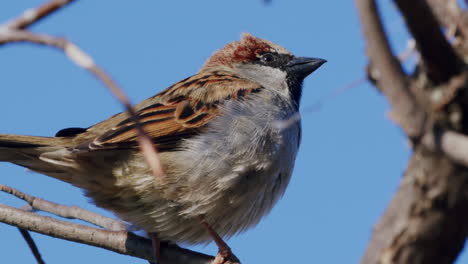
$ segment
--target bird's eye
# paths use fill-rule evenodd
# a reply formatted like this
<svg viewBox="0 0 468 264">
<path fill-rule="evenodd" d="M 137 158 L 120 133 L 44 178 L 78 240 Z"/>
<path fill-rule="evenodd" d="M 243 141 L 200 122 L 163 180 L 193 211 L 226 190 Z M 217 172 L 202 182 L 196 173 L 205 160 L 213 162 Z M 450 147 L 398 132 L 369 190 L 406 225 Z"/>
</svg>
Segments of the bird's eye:
<svg viewBox="0 0 468 264">
<path fill-rule="evenodd" d="M 270 53 L 266 53 L 261 56 L 261 60 L 266 63 L 270 63 L 274 61 L 274 59 L 275 59 L 273 54 Z"/>
</svg>

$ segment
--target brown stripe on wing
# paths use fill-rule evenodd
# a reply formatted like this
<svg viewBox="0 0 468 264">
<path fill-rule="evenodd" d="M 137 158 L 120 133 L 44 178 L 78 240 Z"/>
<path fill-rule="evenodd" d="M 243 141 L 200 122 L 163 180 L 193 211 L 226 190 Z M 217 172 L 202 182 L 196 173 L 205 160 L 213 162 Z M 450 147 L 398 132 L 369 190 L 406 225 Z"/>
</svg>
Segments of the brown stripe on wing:
<svg viewBox="0 0 468 264">
<path fill-rule="evenodd" d="M 163 116 L 147 113 L 143 114 L 144 118 L 140 119 L 141 124 L 146 133 L 150 136 L 155 144 L 159 147 L 163 145 L 174 145 L 183 138 L 187 138 L 197 133 L 197 131 L 193 129 L 189 130 L 176 122 L 174 118 L 174 113 L 175 109 L 173 109 L 171 116 L 167 116 L 166 112 Z M 111 148 L 128 147 L 130 146 L 135 147 L 138 134 L 135 128 L 135 124 L 129 119 L 128 122 L 121 125 L 95 139 L 89 147 L 94 149 L 101 148 Z"/>
<path fill-rule="evenodd" d="M 136 108 L 138 117 L 145 131 L 153 140 L 159 151 L 174 149 L 184 139 L 192 137 L 200 133 L 212 119 L 216 118 L 220 113 L 220 105 L 229 100 L 239 100 L 264 89 L 259 84 L 243 79 L 226 72 L 217 71 L 215 72 L 201 72 L 174 85 L 157 95 L 147 100 L 156 102 L 150 105 L 147 101 L 141 102 L 144 107 Z M 110 130 L 86 145 L 87 149 L 105 149 L 122 147 L 127 148 L 136 146 L 137 132 L 131 118 L 126 118 Z"/>
<path fill-rule="evenodd" d="M 196 125 L 198 123 L 204 123 L 209 116 L 207 113 L 202 113 L 202 114 L 195 116 L 191 119 L 187 120 L 186 123 L 192 125 Z"/>
<path fill-rule="evenodd" d="M 170 149 L 176 147 L 177 143 L 184 139 L 198 134 L 202 128 L 208 121 L 216 116 L 217 108 L 212 108 L 210 116 L 207 112 L 207 108 L 201 109 L 195 112 L 189 101 L 183 101 L 177 104 L 164 105 L 159 103 L 145 108 L 137 112 L 142 126 L 145 131 L 152 139 L 159 149 Z M 92 149 L 125 147 L 136 146 L 137 132 L 132 119 L 128 118 L 122 122 L 116 127 L 95 139 L 88 147 Z"/>
<path fill-rule="evenodd" d="M 172 117 L 175 110 L 174 106 L 172 105 L 167 106 L 159 103 L 153 105 L 151 105 L 142 109 L 137 113 L 139 118 L 140 122 L 144 122 L 147 120 L 162 119 L 160 118 Z M 124 125 L 127 124 L 132 123 L 132 118 L 127 118 L 118 124 L 118 126 Z"/>
</svg>

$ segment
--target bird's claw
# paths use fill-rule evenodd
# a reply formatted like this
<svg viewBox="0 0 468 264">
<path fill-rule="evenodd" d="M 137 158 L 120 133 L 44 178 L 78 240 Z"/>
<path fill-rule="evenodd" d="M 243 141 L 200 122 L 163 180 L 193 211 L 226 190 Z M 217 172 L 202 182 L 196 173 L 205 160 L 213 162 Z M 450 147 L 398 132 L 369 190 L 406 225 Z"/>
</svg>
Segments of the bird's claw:
<svg viewBox="0 0 468 264">
<path fill-rule="evenodd" d="M 222 248 L 224 249 L 220 249 L 214 260 L 212 264 L 240 264 L 240 262 L 238 258 L 233 254 L 230 248 Z"/>
</svg>

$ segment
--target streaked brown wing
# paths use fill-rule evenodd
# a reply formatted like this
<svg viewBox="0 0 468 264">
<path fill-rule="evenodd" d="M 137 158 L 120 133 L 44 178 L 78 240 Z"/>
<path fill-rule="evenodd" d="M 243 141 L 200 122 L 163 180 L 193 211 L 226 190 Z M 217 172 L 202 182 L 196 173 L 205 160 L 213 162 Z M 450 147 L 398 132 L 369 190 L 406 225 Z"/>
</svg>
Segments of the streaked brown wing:
<svg viewBox="0 0 468 264">
<path fill-rule="evenodd" d="M 219 115 L 221 105 L 228 100 L 234 100 L 241 99 L 261 90 L 262 88 L 259 84 L 240 78 L 224 72 L 202 72 L 175 84 L 159 94 L 147 100 L 136 106 L 138 116 L 145 131 L 153 140 L 159 151 L 174 149 L 182 139 L 189 138 L 201 132 L 211 120 Z M 137 133 L 134 123 L 130 117 L 119 123 L 107 132 L 97 137 L 88 145 L 89 149 L 126 148 L 136 146 Z"/>
</svg>

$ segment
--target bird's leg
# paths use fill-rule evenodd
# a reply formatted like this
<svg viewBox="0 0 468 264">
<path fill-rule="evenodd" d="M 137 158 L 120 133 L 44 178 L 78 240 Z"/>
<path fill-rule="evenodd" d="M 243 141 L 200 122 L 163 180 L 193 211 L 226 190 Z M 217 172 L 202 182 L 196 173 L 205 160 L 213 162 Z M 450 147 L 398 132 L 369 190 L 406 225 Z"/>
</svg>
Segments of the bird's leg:
<svg viewBox="0 0 468 264">
<path fill-rule="evenodd" d="M 153 247 L 155 260 L 157 264 L 160 264 L 161 262 L 161 242 L 159 238 L 156 233 L 150 232 L 149 235 L 152 241 L 152 245 Z"/>
<path fill-rule="evenodd" d="M 227 244 L 211 226 L 206 222 L 202 216 L 200 216 L 199 219 L 200 223 L 204 226 L 211 236 L 218 247 L 218 253 L 214 261 L 213 260 L 213 264 L 223 264 L 228 262 L 231 263 L 240 263 L 240 262 L 236 256 L 232 253 L 231 249 Z"/>
</svg>

